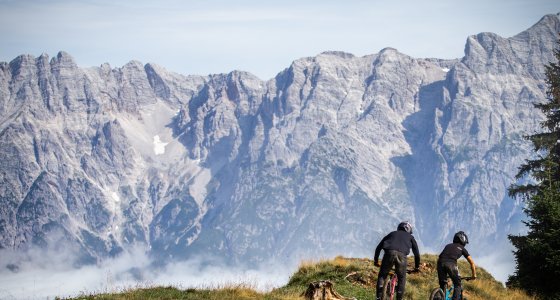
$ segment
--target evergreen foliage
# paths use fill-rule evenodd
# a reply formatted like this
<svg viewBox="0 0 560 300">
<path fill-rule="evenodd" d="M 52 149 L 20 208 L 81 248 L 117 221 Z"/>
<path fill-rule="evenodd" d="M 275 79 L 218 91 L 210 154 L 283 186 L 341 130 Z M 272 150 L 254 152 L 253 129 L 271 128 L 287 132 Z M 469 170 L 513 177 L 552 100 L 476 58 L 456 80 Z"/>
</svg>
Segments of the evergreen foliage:
<svg viewBox="0 0 560 300">
<path fill-rule="evenodd" d="M 515 248 L 514 253 L 517 264 L 515 274 L 508 279 L 508 286 L 521 288 L 532 294 L 548 299 L 560 299 L 560 64 L 560 50 L 556 49 L 554 52 L 557 62 L 546 65 L 547 101 L 534 105 L 545 114 L 546 118 L 541 124 L 542 131 L 525 137 L 532 142 L 536 158 L 528 160 L 519 168 L 519 172 L 516 177 L 519 180 L 529 176 L 534 179 L 533 183 L 512 185 L 509 190 L 510 195 L 520 197 L 526 201 L 525 213 L 528 217 L 527 225 L 528 231 L 526 235 L 510 235 L 509 238 Z"/>
</svg>

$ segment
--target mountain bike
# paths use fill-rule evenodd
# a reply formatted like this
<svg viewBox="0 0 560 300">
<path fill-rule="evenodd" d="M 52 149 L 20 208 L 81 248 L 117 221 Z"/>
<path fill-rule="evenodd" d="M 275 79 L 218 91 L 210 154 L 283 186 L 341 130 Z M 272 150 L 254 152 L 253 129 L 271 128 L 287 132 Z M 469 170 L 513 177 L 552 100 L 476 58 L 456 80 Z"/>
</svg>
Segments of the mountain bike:
<svg viewBox="0 0 560 300">
<path fill-rule="evenodd" d="M 382 300 L 392 300 L 396 299 L 396 296 L 395 296 L 397 288 L 398 282 L 398 278 L 396 274 L 392 270 L 389 274 L 389 279 L 385 281 L 383 288 Z M 417 273 L 420 271 L 410 270 L 405 271 L 409 274 L 413 273 Z"/>
<path fill-rule="evenodd" d="M 452 300 L 453 296 L 454 289 L 454 285 L 452 283 L 451 285 L 447 284 L 445 286 L 445 292 L 440 288 L 436 288 L 431 292 L 429 300 Z M 469 281 L 475 279 L 475 277 L 461 277 L 461 280 Z M 465 300 L 467 299 L 463 297 L 463 290 L 461 290 L 461 293 L 459 299 L 461 300 Z"/>
</svg>

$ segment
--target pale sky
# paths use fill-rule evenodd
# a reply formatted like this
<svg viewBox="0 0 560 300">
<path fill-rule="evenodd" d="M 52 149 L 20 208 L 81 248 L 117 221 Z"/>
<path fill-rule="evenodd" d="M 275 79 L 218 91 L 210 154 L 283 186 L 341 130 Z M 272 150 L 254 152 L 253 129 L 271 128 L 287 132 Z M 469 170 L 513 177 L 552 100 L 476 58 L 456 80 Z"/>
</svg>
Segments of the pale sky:
<svg viewBox="0 0 560 300">
<path fill-rule="evenodd" d="M 272 78 L 295 60 L 332 50 L 347 52 L 359 56 L 377 53 L 385 47 L 392 47 L 405 54 L 415 57 L 462 58 L 466 37 L 482 32 L 493 32 L 505 37 L 510 37 L 530 27 L 545 15 L 560 12 L 560 0 L 347 0 L 343 1 L 325 0 L 235 0 L 165 0 L 159 1 L 137 0 L 133 1 L 115 0 L 0 0 L 0 61 L 9 62 L 22 53 L 37 56 L 45 53 L 52 57 L 60 51 L 67 51 L 81 67 L 99 66 L 107 61 L 113 67 L 120 67 L 132 60 L 157 64 L 171 71 L 187 75 L 204 75 L 241 70 L 250 72 L 265 80 Z"/>
</svg>

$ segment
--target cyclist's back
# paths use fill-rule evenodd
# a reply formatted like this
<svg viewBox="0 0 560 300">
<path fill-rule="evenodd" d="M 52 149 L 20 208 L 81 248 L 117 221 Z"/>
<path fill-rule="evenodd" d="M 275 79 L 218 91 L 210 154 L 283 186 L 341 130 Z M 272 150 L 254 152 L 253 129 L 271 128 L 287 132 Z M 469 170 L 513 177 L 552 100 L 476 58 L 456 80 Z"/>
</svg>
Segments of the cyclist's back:
<svg viewBox="0 0 560 300">
<path fill-rule="evenodd" d="M 382 246 L 381 248 L 386 251 L 389 250 L 395 250 L 400 252 L 406 255 L 408 255 L 413 247 L 417 250 L 418 249 L 414 237 L 410 233 L 401 230 L 397 230 L 390 233 L 386 236 L 383 239 L 380 243 Z M 381 250 L 378 245 L 376 249 L 376 253 Z"/>
<path fill-rule="evenodd" d="M 463 255 L 471 265 L 472 277 L 476 279 L 476 269 L 473 261 L 469 253 L 465 247 L 468 242 L 468 237 L 462 230 L 454 234 L 453 243 L 446 245 L 439 256 L 437 263 L 437 269 L 440 288 L 445 292 L 445 286 L 447 282 L 447 275 L 452 279 L 454 286 L 453 300 L 458 300 L 462 290 L 461 280 L 457 264 L 457 260 Z"/>
<path fill-rule="evenodd" d="M 377 299 L 381 299 L 384 283 L 386 278 L 393 266 L 398 279 L 397 292 L 397 300 L 401 300 L 404 295 L 406 280 L 407 256 L 412 248 L 415 258 L 415 269 L 418 270 L 420 261 L 420 257 L 417 244 L 412 234 L 412 226 L 407 222 L 402 222 L 399 225 L 397 230 L 390 233 L 382 239 L 376 248 L 374 259 L 374 264 L 380 267 L 376 290 Z M 384 250 L 384 254 L 381 265 L 378 260 L 382 248 Z"/>
<path fill-rule="evenodd" d="M 458 243 L 451 243 L 447 245 L 446 245 L 443 250 L 440 254 L 439 256 L 439 260 L 448 262 L 446 261 L 457 263 L 457 260 L 462 256 L 466 257 L 470 256 L 470 255 L 467 250 L 462 244 Z"/>
</svg>

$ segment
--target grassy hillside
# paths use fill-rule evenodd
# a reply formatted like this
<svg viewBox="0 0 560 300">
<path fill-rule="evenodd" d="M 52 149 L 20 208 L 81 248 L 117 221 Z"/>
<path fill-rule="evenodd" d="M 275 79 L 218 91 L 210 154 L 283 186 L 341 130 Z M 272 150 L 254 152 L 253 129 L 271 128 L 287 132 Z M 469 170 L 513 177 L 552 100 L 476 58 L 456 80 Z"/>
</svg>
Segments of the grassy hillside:
<svg viewBox="0 0 560 300">
<path fill-rule="evenodd" d="M 84 295 L 73 299 L 206 299 L 213 300 L 236 299 L 303 299 L 302 295 L 312 281 L 329 280 L 334 283 L 334 289 L 340 294 L 347 297 L 355 297 L 360 300 L 375 299 L 375 284 L 379 268 L 373 266 L 372 260 L 366 259 L 335 257 L 334 259 L 315 262 L 303 262 L 296 273 L 294 273 L 286 285 L 266 293 L 258 293 L 250 287 L 250 283 L 246 285 L 231 286 L 217 289 L 190 289 L 182 290 L 172 287 L 156 287 L 126 290 L 115 294 Z M 477 268 L 478 279 L 474 281 L 464 282 L 465 295 L 471 300 L 508 299 L 513 300 L 521 300 L 534 299 L 519 291 L 506 289 L 487 272 L 481 268 Z M 421 273 L 408 275 L 405 299 L 427 299 L 431 290 L 437 286 L 436 255 L 422 255 Z M 470 275 L 470 268 L 466 260 L 459 260 L 459 271 L 466 276 Z M 409 257 L 409 264 L 413 259 Z"/>
</svg>

